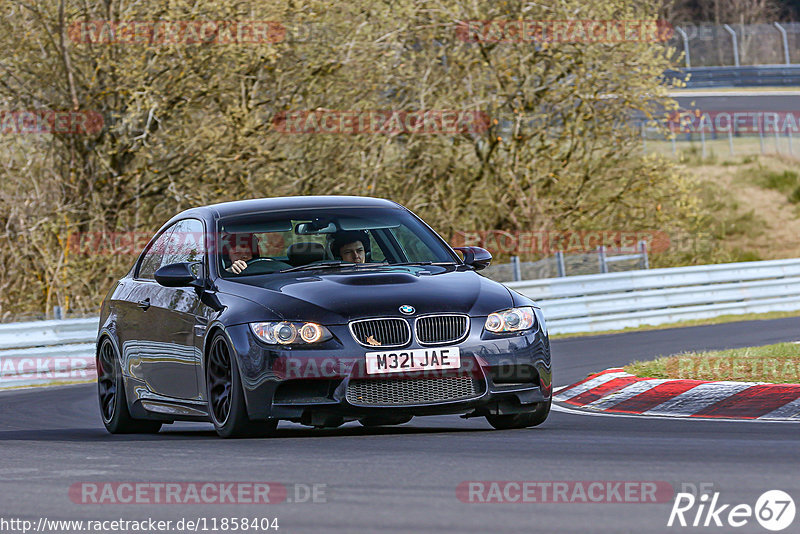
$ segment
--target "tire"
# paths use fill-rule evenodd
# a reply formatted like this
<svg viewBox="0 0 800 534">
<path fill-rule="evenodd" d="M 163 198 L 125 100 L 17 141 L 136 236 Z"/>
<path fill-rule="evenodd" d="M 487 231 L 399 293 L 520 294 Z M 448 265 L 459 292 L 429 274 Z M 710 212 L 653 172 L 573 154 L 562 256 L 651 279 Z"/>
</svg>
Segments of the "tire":
<svg viewBox="0 0 800 534">
<path fill-rule="evenodd" d="M 552 401 L 548 400 L 547 402 L 537 403 L 536 407 L 533 411 L 515 414 L 501 415 L 493 415 L 485 416 L 491 426 L 498 430 L 526 428 L 540 425 L 546 420 L 549 414 Z"/>
<path fill-rule="evenodd" d="M 265 421 L 251 421 L 248 416 L 237 362 L 226 336 L 221 332 L 217 332 L 212 339 L 206 366 L 206 387 L 209 414 L 219 436 L 225 438 L 258 437 L 265 437 L 274 432 L 278 423 L 278 419 L 272 419 Z"/>
<path fill-rule="evenodd" d="M 369 416 L 358 420 L 361 425 L 368 428 L 383 426 L 402 425 L 412 420 L 412 416 L 381 417 L 379 416 Z"/>
<path fill-rule="evenodd" d="M 100 345 L 97 361 L 98 385 L 98 397 L 102 419 L 105 427 L 111 434 L 156 433 L 160 430 L 162 423 L 158 421 L 139 420 L 131 417 L 129 411 L 126 397 L 124 380 L 114 346 L 109 338 L 104 338 Z"/>
</svg>

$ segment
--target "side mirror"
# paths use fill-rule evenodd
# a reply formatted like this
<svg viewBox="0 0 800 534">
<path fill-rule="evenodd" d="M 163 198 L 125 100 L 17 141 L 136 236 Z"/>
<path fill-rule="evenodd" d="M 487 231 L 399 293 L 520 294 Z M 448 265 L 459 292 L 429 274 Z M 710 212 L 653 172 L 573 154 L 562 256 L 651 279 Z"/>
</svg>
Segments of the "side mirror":
<svg viewBox="0 0 800 534">
<path fill-rule="evenodd" d="M 155 273 L 155 279 L 161 285 L 167 287 L 183 287 L 194 286 L 198 280 L 198 276 L 193 271 L 192 266 L 197 263 L 184 262 L 166 265 L 160 268 Z"/>
<path fill-rule="evenodd" d="M 473 267 L 476 271 L 481 270 L 489 266 L 493 257 L 490 252 L 482 248 L 473 246 L 466 247 L 458 247 L 454 248 L 464 254 L 464 263 L 469 266 Z"/>
</svg>

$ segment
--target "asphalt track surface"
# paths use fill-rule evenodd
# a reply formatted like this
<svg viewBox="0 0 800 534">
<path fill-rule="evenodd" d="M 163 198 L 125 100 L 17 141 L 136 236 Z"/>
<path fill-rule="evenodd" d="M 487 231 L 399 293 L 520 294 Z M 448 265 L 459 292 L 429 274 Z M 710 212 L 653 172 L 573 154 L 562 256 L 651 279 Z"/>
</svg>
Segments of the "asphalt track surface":
<svg viewBox="0 0 800 534">
<path fill-rule="evenodd" d="M 464 420 L 457 417 L 418 418 L 400 427 L 366 430 L 353 422 L 338 429 L 318 430 L 282 423 L 275 438 L 243 440 L 219 440 L 207 424 L 174 424 L 155 436 L 111 436 L 103 429 L 92 384 L 0 393 L 0 518 L 96 519 L 159 520 L 235 517 L 278 517 L 281 533 L 370 532 L 568 532 L 595 533 L 696 531 L 729 532 L 732 528 L 666 527 L 673 500 L 654 504 L 520 503 L 464 503 L 456 497 L 456 487 L 464 481 L 667 481 L 677 489 L 711 483 L 721 503 L 754 505 L 759 495 L 769 489 L 784 489 L 800 506 L 799 448 L 800 426 L 790 423 L 703 421 L 589 415 L 554 410 L 543 426 L 527 430 L 493 431 L 483 419 Z M 800 340 L 800 318 L 556 340 L 552 343 L 556 385 L 566 385 L 593 372 L 634 360 L 686 350 L 723 348 Z M 69 487 L 78 482 L 129 482 L 222 481 L 279 482 L 287 485 L 293 501 L 293 484 L 324 484 L 324 502 L 256 505 L 213 504 L 76 504 L 69 498 Z M 753 518 L 737 532 L 766 532 Z M 800 515 L 786 532 L 799 531 Z"/>
</svg>

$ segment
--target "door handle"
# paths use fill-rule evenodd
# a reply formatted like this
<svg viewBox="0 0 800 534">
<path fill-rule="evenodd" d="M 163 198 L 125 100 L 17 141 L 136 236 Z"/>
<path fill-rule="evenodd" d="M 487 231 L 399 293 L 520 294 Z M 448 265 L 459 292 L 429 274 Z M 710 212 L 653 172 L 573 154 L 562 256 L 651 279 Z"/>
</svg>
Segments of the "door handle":
<svg viewBox="0 0 800 534">
<path fill-rule="evenodd" d="M 137 307 L 145 311 L 150 308 L 150 299 L 148 298 L 143 300 L 142 300 L 137 303 Z"/>
</svg>

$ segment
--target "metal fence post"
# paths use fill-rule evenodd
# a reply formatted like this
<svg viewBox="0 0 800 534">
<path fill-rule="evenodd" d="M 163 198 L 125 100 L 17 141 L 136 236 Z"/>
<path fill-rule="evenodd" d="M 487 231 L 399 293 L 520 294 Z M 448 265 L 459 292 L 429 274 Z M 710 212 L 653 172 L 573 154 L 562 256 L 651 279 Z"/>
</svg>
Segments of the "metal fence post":
<svg viewBox="0 0 800 534">
<path fill-rule="evenodd" d="M 608 266 L 606 260 L 605 247 L 606 246 L 602 245 L 598 247 L 598 253 L 600 272 L 603 273 L 608 273 Z"/>
<path fill-rule="evenodd" d="M 785 63 L 787 65 L 791 65 L 790 58 L 788 40 L 786 30 L 777 22 L 773 22 L 774 26 L 779 30 L 782 36 L 783 45 L 784 49 Z"/>
<path fill-rule="evenodd" d="M 675 27 L 675 31 L 681 35 L 683 42 L 684 46 L 685 58 L 685 64 L 686 68 L 691 68 L 690 52 L 688 35 L 686 33 L 681 27 Z"/>
<path fill-rule="evenodd" d="M 759 124 L 758 131 L 759 137 L 760 151 L 762 155 L 763 153 L 764 155 L 765 151 L 763 132 L 763 125 Z"/>
<path fill-rule="evenodd" d="M 512 272 L 513 281 L 522 281 L 521 271 L 520 260 L 518 256 L 511 256 Z"/>
<path fill-rule="evenodd" d="M 642 256 L 641 259 L 642 269 L 649 269 L 649 261 L 648 256 L 647 245 L 646 241 L 643 240 L 639 242 L 639 249 Z"/>
<path fill-rule="evenodd" d="M 779 143 L 779 134 L 777 124 L 774 129 L 775 143 L 776 153 L 780 154 Z"/>
<path fill-rule="evenodd" d="M 558 277 L 566 277 L 566 272 L 563 251 L 556 251 L 556 261 Z"/>
<path fill-rule="evenodd" d="M 724 24 L 723 27 L 726 31 L 728 31 L 731 36 L 734 56 L 734 65 L 739 68 L 740 64 L 738 46 L 738 40 L 735 32 L 728 24 Z"/>
<path fill-rule="evenodd" d="M 729 151 L 731 156 L 734 156 L 733 135 L 733 126 L 731 123 L 729 126 L 728 133 L 728 137 Z"/>
<path fill-rule="evenodd" d="M 793 155 L 793 138 L 791 128 L 787 126 L 787 134 L 789 153 L 791 155 Z"/>
<path fill-rule="evenodd" d="M 707 156 L 706 153 L 705 132 L 703 128 L 701 128 L 700 131 L 701 140 L 702 154 L 702 160 L 705 160 Z"/>
<path fill-rule="evenodd" d="M 647 149 L 646 138 L 645 125 L 644 120 L 641 124 L 641 130 L 642 146 L 642 150 L 645 154 Z"/>
<path fill-rule="evenodd" d="M 60 306 L 54 306 L 53 309 L 53 315 L 54 319 L 58 320 L 62 320 L 63 318 L 63 314 L 62 307 Z"/>
</svg>

